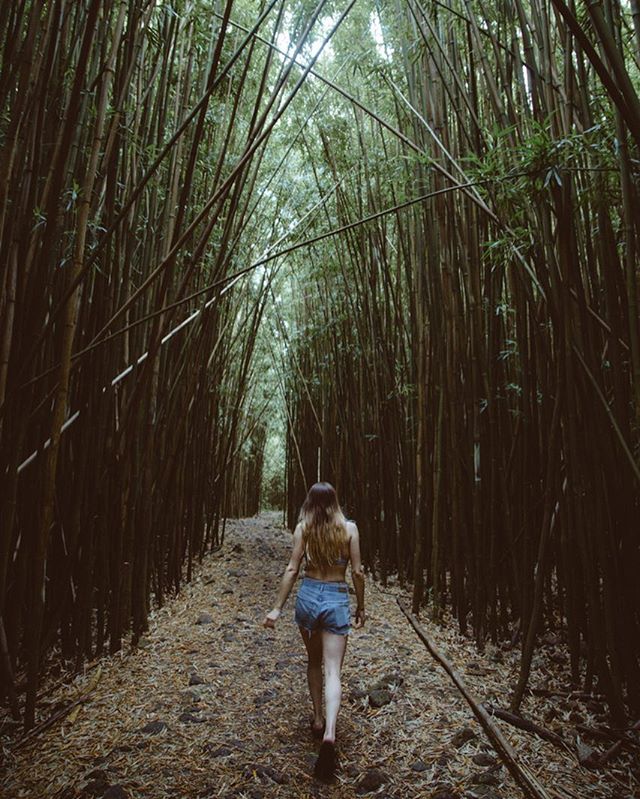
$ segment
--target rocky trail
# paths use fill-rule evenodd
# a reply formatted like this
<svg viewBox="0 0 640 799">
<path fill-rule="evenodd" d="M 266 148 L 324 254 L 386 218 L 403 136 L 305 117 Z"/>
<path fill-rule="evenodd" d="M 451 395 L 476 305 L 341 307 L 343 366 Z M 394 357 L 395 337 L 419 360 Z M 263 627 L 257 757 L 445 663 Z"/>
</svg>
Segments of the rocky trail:
<svg viewBox="0 0 640 799">
<path fill-rule="evenodd" d="M 343 704 L 338 722 L 339 779 L 332 787 L 317 783 L 311 776 L 319 744 L 309 735 L 310 703 L 307 693 L 304 648 L 293 619 L 295 587 L 274 632 L 261 627 L 264 613 L 271 608 L 290 549 L 290 534 L 282 528 L 277 513 L 228 522 L 223 549 L 207 556 L 178 596 L 151 614 L 150 630 L 135 649 L 102 659 L 69 684 L 51 693 L 43 718 L 76 698 L 90 694 L 58 723 L 14 749 L 9 735 L 2 736 L 5 759 L 1 795 L 13 799 L 100 797 L 104 799 L 191 797 L 349 797 L 374 794 L 382 797 L 450 799 L 511 799 L 521 795 L 455 687 L 425 649 L 396 604 L 401 589 L 391 584 L 384 591 L 368 578 L 366 587 L 367 625 L 350 636 L 343 671 Z M 581 767 L 571 755 L 534 736 L 503 725 L 503 732 L 551 797 L 609 799 L 632 796 L 626 763 L 603 774 Z M 504 706 L 517 669 L 517 653 L 489 647 L 481 657 L 471 642 L 458 635 L 452 624 L 438 628 L 424 621 L 424 628 L 461 673 L 477 697 Z M 559 705 L 559 715 L 577 712 L 575 707 Z M 546 706 L 539 703 L 534 714 L 541 719 Z"/>
</svg>

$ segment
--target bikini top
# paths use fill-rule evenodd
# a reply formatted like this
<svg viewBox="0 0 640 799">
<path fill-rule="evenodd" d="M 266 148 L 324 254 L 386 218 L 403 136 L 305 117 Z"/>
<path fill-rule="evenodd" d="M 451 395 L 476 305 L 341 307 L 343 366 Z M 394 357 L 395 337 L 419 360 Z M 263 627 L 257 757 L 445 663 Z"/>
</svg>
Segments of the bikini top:
<svg viewBox="0 0 640 799">
<path fill-rule="evenodd" d="M 342 566 L 348 564 L 349 558 L 338 557 L 333 564 Z M 305 547 L 304 553 L 305 563 L 305 568 L 311 564 L 310 560 Z"/>
</svg>

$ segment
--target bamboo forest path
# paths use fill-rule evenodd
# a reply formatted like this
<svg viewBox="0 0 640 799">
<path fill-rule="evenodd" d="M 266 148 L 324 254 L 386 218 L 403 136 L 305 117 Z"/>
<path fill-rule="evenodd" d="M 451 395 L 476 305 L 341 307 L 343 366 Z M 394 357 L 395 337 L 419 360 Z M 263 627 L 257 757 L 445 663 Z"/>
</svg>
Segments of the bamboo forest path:
<svg viewBox="0 0 640 799">
<path fill-rule="evenodd" d="M 336 786 L 324 786 L 311 779 L 318 745 L 309 734 L 310 712 L 302 642 L 292 620 L 296 587 L 274 632 L 260 625 L 273 600 L 290 548 L 290 534 L 281 527 L 278 514 L 265 514 L 251 519 L 228 521 L 223 549 L 207 556 L 178 596 L 150 615 L 150 629 L 136 650 L 107 658 L 50 699 L 47 714 L 68 700 L 94 690 L 73 712 L 9 756 L 7 777 L 1 790 L 4 797 L 72 799 L 92 796 L 107 799 L 189 797 L 348 797 L 357 796 L 510 799 L 520 794 L 497 760 L 455 687 L 418 640 L 396 603 L 397 589 L 382 590 L 367 579 L 367 626 L 351 635 L 343 670 L 343 704 L 337 728 L 342 767 Z M 577 768 L 551 745 L 513 730 L 504 731 L 543 784 L 553 784 L 553 797 L 610 797 L 591 773 Z M 478 696 L 502 698 L 510 675 L 516 673 L 518 655 L 493 651 L 480 660 L 472 645 L 450 629 L 427 626 L 438 647 L 444 649 Z"/>
</svg>

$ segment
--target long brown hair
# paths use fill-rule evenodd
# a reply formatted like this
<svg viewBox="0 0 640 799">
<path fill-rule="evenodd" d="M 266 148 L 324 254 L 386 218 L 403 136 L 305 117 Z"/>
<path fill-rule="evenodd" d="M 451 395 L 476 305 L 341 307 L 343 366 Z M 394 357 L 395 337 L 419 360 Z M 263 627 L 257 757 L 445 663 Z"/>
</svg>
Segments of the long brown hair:
<svg viewBox="0 0 640 799">
<path fill-rule="evenodd" d="M 302 506 L 299 519 L 302 525 L 302 534 L 309 559 L 319 570 L 327 570 L 333 566 L 336 560 L 345 550 L 348 539 L 346 525 L 346 519 L 339 505 L 337 494 L 333 486 L 327 482 L 320 482 L 312 485 Z"/>
</svg>

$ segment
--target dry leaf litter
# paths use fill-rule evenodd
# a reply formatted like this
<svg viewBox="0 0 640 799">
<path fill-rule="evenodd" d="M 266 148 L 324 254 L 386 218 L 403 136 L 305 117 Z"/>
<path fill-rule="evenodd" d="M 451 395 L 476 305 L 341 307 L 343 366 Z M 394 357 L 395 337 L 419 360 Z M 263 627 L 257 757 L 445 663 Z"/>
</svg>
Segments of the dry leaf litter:
<svg viewBox="0 0 640 799">
<path fill-rule="evenodd" d="M 252 519 L 227 521 L 224 547 L 195 567 L 193 579 L 178 596 L 150 615 L 150 629 L 135 649 L 99 659 L 71 682 L 48 694 L 39 719 L 93 689 L 92 693 L 61 720 L 13 752 L 18 732 L 3 735 L 4 773 L 0 794 L 8 799 L 99 797 L 118 799 L 311 797 L 381 796 L 402 799 L 513 799 L 521 794 L 491 748 L 465 701 L 441 667 L 430 656 L 397 606 L 396 597 L 408 598 L 393 580 L 384 589 L 368 578 L 366 586 L 367 625 L 350 636 L 343 669 L 343 703 L 338 722 L 339 775 L 335 785 L 320 784 L 311 777 L 319 745 L 310 735 L 311 706 L 307 691 L 304 646 L 293 620 L 295 586 L 275 630 L 266 630 L 261 623 L 274 601 L 280 577 L 289 556 L 291 536 L 280 524 L 278 514 L 263 514 Z M 639 796 L 632 746 L 604 770 L 594 771 L 580 766 L 573 751 L 563 751 L 537 737 L 496 721 L 521 760 L 553 798 L 622 799 Z M 507 708 L 509 691 L 516 678 L 519 652 L 490 646 L 480 655 L 473 642 L 460 635 L 452 618 L 436 626 L 424 618 L 421 624 L 438 650 L 445 654 L 477 698 Z M 572 723 L 603 724 L 604 708 L 571 698 L 528 698 L 524 710 L 529 717 L 568 737 Z M 534 663 L 534 677 L 548 688 L 563 687 L 562 648 L 550 641 Z"/>
</svg>

